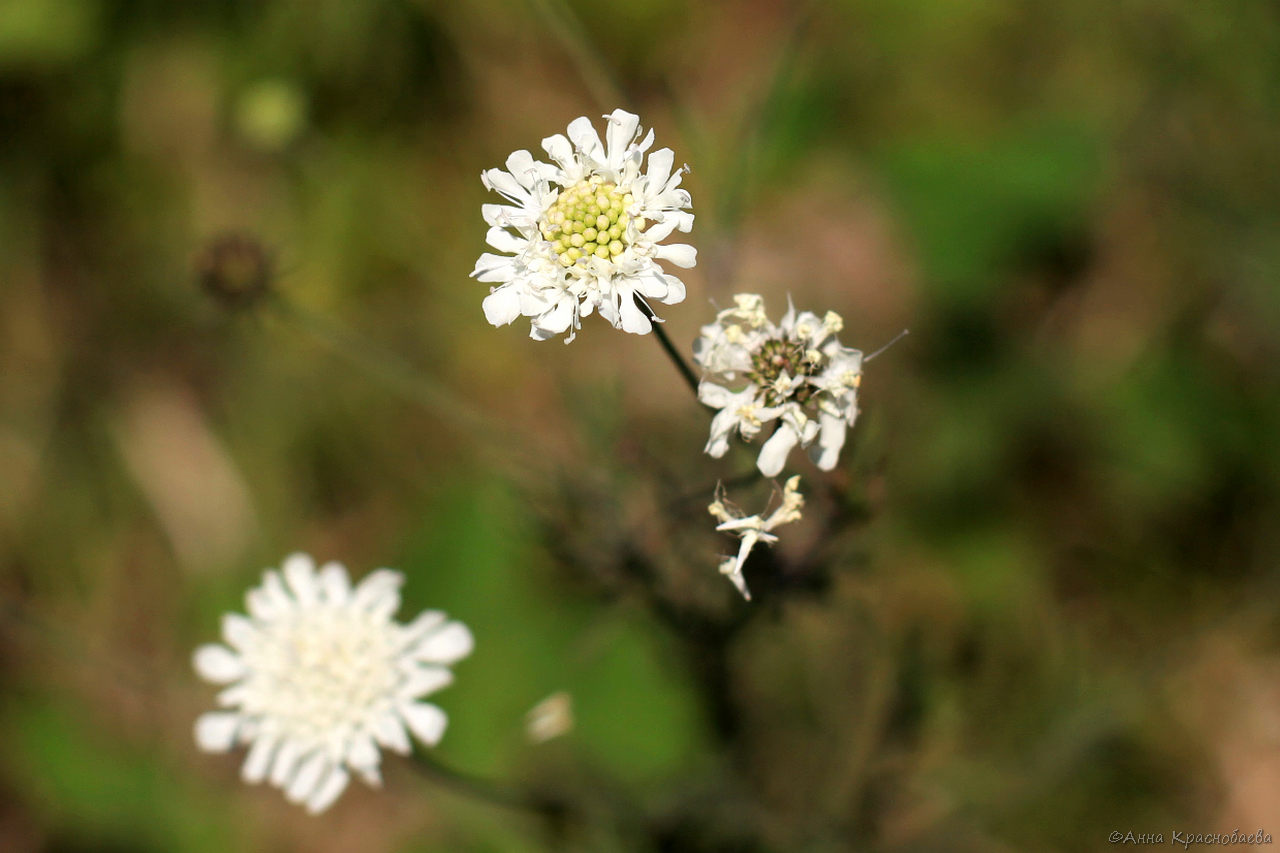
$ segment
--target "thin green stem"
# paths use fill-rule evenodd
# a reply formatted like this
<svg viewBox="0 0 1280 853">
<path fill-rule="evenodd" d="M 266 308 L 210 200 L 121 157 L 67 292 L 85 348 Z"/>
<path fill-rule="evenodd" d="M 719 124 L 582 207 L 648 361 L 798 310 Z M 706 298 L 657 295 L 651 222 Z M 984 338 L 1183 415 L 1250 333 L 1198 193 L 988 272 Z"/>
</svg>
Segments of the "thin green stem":
<svg viewBox="0 0 1280 853">
<path fill-rule="evenodd" d="M 661 324 L 652 309 L 637 296 L 634 302 L 651 321 L 653 333 L 666 354 L 696 397 L 698 393 L 699 380 L 693 370 L 676 348 L 663 329 Z"/>
</svg>

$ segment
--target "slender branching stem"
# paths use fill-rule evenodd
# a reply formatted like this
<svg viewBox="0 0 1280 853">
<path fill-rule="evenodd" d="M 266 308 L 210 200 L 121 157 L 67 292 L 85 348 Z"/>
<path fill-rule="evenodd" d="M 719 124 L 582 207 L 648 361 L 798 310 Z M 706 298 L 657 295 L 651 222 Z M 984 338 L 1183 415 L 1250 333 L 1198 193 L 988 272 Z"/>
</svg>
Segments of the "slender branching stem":
<svg viewBox="0 0 1280 853">
<path fill-rule="evenodd" d="M 688 363 L 675 347 L 663 329 L 661 323 L 650 307 L 637 296 L 634 301 L 640 309 L 650 320 L 652 324 L 653 333 L 666 354 L 696 397 L 698 392 L 699 381 L 693 370 Z"/>
</svg>

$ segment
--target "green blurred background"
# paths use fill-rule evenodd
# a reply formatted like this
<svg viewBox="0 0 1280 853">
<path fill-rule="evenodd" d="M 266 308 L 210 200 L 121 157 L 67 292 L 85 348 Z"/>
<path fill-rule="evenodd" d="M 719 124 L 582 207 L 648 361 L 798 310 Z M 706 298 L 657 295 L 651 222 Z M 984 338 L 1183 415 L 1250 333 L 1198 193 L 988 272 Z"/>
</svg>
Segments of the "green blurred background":
<svg viewBox="0 0 1280 853">
<path fill-rule="evenodd" d="M 0 0 L 0 849 L 18 851 L 322 850 L 437 851 L 576 849 L 1098 851 L 1112 832 L 1280 832 L 1280 288 L 1280 11 L 1272 4 L 1172 0 L 733 2 L 572 2 Z M 685 303 L 659 311 L 684 348 L 735 291 L 845 315 L 844 342 L 872 351 L 905 325 L 913 334 L 867 367 L 855 438 L 833 476 L 793 459 L 809 488 L 848 510 L 835 525 L 801 524 L 778 553 L 821 548 L 832 582 L 818 592 L 763 604 L 723 662 L 738 728 L 718 733 L 687 644 L 651 614 L 644 591 L 607 577 L 620 538 L 664 567 L 663 588 L 731 614 L 743 607 L 714 569 L 721 542 L 701 509 L 715 480 L 750 461 L 703 458 L 706 420 L 653 340 L 616 333 L 593 316 L 571 347 L 485 325 L 471 268 L 483 245 L 481 169 L 615 105 L 629 107 L 690 167 L 699 258 Z M 472 626 L 478 648 L 440 698 L 452 721 L 437 755 L 453 767 L 583 801 L 591 819 L 566 834 L 425 780 L 391 757 L 383 792 L 356 786 L 318 820 L 237 779 L 240 757 L 198 754 L 190 726 L 215 693 L 190 672 L 189 656 L 266 568 L 298 548 L 362 572 L 386 564 L 407 572 L 406 611 L 439 606 Z M 227 228 L 254 235 L 274 251 L 286 309 L 226 310 L 196 287 L 192 258 Z M 566 737 L 536 746 L 523 738 L 524 712 L 560 689 L 573 695 L 578 726 Z M 655 520 L 660 495 L 690 491 L 693 508 L 674 521 Z M 648 815 L 645 835 L 605 815 L 613 797 Z M 600 554 L 605 582 L 565 568 Z"/>
</svg>

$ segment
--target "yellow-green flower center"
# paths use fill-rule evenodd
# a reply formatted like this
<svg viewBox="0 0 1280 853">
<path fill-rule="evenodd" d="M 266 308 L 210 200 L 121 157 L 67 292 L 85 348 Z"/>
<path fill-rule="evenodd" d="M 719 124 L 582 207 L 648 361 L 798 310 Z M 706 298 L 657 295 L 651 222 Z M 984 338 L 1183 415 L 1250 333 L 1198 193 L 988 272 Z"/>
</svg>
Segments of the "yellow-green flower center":
<svg viewBox="0 0 1280 853">
<path fill-rule="evenodd" d="M 607 259 L 620 255 L 628 246 L 627 229 L 630 219 L 625 211 L 634 201 L 632 194 L 620 192 L 615 185 L 595 176 L 564 190 L 548 210 L 540 223 L 540 230 L 563 266 L 568 267 L 591 256 Z"/>
</svg>

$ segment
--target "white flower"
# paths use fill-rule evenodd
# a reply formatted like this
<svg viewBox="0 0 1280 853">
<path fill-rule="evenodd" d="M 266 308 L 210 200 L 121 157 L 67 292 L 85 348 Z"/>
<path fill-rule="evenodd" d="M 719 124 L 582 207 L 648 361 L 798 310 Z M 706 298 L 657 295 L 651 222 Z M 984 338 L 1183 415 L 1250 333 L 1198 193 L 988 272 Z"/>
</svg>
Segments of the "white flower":
<svg viewBox="0 0 1280 853">
<path fill-rule="evenodd" d="M 635 304 L 636 298 L 676 305 L 686 297 L 682 280 L 661 270 L 659 259 L 686 269 L 696 264 L 696 250 L 688 244 L 662 244 L 673 231 L 690 232 L 694 220 L 689 192 L 679 187 L 685 168 L 672 171 L 674 155 L 667 147 L 648 154 L 647 172 L 640 169 L 653 140 L 652 129 L 642 139 L 638 116 L 619 109 L 610 114 L 603 144 L 587 116 L 576 118 L 568 127 L 568 138 L 558 133 L 543 140 L 542 146 L 554 164 L 538 161 L 526 150 L 515 151 L 506 161 L 506 170 L 490 169 L 481 174 L 485 187 L 501 194 L 509 204 L 485 204 L 481 211 L 490 228 L 485 241 L 502 254 L 482 253 L 471 275 L 482 282 L 497 283 L 483 303 L 486 319 L 495 326 L 509 324 L 521 315 L 531 319 L 531 337 L 541 341 L 568 331 L 566 343 L 573 340 L 582 318 L 596 311 L 616 328 L 641 335 L 651 331 L 650 317 Z"/>
<path fill-rule="evenodd" d="M 720 311 L 715 322 L 704 326 L 694 346 L 694 359 L 705 371 L 698 390 L 700 402 L 720 410 L 713 419 L 705 452 L 716 458 L 723 456 L 734 431 L 750 442 L 766 424 L 777 422 L 776 428 L 761 449 L 756 465 L 766 477 L 779 475 L 793 446 L 811 447 L 810 454 L 821 470 L 834 469 L 848 429 L 857 418 L 857 389 L 861 383 L 862 352 L 841 345 L 836 335 L 844 325 L 839 315 L 829 311 L 822 319 L 809 312 L 797 313 L 792 305 L 777 326 L 767 319 L 761 297 L 752 293 L 735 295 L 735 307 Z"/>
<path fill-rule="evenodd" d="M 751 598 L 742 573 L 746 561 L 751 551 L 758 542 L 774 544 L 779 538 L 770 532 L 775 528 L 800 519 L 804 501 L 798 490 L 801 477 L 797 475 L 790 478 L 785 484 L 780 505 L 766 516 L 757 515 L 745 516 L 741 510 L 726 500 L 722 486 L 718 485 L 714 500 L 708 507 L 709 513 L 721 523 L 716 527 L 716 531 L 729 532 L 741 538 L 738 555 L 722 557 L 719 568 L 720 573 L 726 575 L 747 601 Z"/>
<path fill-rule="evenodd" d="M 464 624 L 428 610 L 407 625 L 394 622 L 403 574 L 387 569 L 375 570 L 353 589 L 344 566 L 330 561 L 317 572 L 313 560 L 303 553 L 287 557 L 280 572 L 268 569 L 260 586 L 246 593 L 248 617 L 234 613 L 223 615 L 224 645 L 206 644 L 194 652 L 195 670 L 208 681 L 229 685 L 217 697 L 222 710 L 203 714 L 195 724 L 195 740 L 204 751 L 223 752 L 241 743 L 250 746 L 241 774 L 250 784 L 266 781 L 284 791 L 288 799 L 317 813 L 329 807 L 344 790 L 353 771 L 373 785 L 380 785 L 380 746 L 405 755 L 411 750 L 409 731 L 425 745 L 437 744 L 448 722 L 444 710 L 418 700 L 452 682 L 449 666 L 471 653 L 474 638 Z"/>
</svg>

